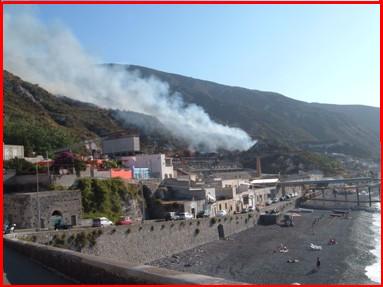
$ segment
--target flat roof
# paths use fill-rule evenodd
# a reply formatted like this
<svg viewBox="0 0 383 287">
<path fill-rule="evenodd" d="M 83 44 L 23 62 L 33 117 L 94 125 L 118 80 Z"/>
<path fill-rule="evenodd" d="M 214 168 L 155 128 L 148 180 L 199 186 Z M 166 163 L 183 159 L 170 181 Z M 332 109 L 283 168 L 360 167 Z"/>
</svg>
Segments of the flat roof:
<svg viewBox="0 0 383 287">
<path fill-rule="evenodd" d="M 260 184 L 275 183 L 279 182 L 279 179 L 277 178 L 272 178 L 268 179 L 259 179 L 253 180 L 252 179 L 251 184 Z"/>
</svg>

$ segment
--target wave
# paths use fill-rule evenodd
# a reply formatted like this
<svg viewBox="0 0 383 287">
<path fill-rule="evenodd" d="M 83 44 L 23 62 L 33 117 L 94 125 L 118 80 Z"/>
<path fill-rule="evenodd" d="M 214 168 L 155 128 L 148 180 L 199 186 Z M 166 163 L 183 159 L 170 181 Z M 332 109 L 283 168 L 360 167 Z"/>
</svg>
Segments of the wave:
<svg viewBox="0 0 383 287">
<path fill-rule="evenodd" d="M 369 251 L 375 256 L 376 260 L 373 264 L 366 267 L 365 271 L 370 280 L 377 283 L 381 283 L 381 214 L 380 212 L 378 213 L 374 213 L 373 216 L 373 222 L 371 226 L 374 233 L 374 235 L 375 245 L 374 243 L 375 248 Z M 378 204 L 378 207 L 380 211 L 380 204 Z"/>
</svg>

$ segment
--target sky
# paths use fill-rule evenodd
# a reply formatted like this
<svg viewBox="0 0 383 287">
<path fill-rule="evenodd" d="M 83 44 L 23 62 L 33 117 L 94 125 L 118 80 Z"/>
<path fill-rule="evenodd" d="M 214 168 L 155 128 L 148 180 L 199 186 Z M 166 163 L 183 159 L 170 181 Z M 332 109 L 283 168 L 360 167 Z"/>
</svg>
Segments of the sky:
<svg viewBox="0 0 383 287">
<path fill-rule="evenodd" d="M 379 89 L 379 5 L 373 5 L 7 5 L 5 10 L 31 9 L 36 11 L 39 18 L 50 25 L 64 25 L 72 31 L 86 51 L 95 56 L 102 62 L 113 63 L 134 64 L 228 85 L 260 90 L 277 92 L 294 99 L 310 102 L 380 106 Z"/>
</svg>

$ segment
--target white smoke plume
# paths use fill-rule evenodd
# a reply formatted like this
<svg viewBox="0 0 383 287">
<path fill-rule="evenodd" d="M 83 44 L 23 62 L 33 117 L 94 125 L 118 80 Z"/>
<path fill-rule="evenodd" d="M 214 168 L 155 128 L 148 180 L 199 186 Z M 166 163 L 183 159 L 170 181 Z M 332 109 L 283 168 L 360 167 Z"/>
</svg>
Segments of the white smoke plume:
<svg viewBox="0 0 383 287">
<path fill-rule="evenodd" d="M 104 108 L 127 110 L 147 114 L 157 118 L 168 130 L 172 135 L 189 143 L 190 148 L 205 151 L 214 151 L 218 149 L 235 150 L 247 150 L 255 143 L 244 130 L 219 124 L 211 120 L 209 116 L 201 107 L 194 104 L 186 104 L 178 94 L 170 94 L 168 84 L 152 77 L 143 79 L 137 72 L 130 72 L 120 66 L 110 67 L 98 65 L 101 61 L 93 57 L 86 52 L 72 33 L 65 27 L 57 23 L 48 25 L 43 24 L 34 13 L 25 11 L 21 13 L 5 12 L 4 23 L 4 63 L 5 69 L 32 83 L 36 83 L 54 94 L 61 95 L 81 101 L 92 103 Z"/>
</svg>

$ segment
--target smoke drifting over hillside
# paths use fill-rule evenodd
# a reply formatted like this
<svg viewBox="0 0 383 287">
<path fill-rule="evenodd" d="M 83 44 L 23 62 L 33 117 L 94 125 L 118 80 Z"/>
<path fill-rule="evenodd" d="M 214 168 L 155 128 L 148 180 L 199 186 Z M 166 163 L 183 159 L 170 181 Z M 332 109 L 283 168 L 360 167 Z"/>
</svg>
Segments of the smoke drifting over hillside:
<svg viewBox="0 0 383 287">
<path fill-rule="evenodd" d="M 47 26 L 40 22 L 34 14 L 24 12 L 22 13 L 5 13 L 4 27 L 4 65 L 6 69 L 28 81 L 38 84 L 52 93 L 69 97 L 81 101 L 93 103 L 101 107 L 113 109 L 128 110 L 153 116 L 159 120 L 172 135 L 189 143 L 190 148 L 205 151 L 214 151 L 218 149 L 237 150 L 248 150 L 255 142 L 243 130 L 222 125 L 211 120 L 209 116 L 200 106 L 185 103 L 178 93 L 170 93 L 168 84 L 152 77 L 143 79 L 137 72 L 129 72 L 121 66 L 102 66 L 97 64 L 102 62 L 88 54 L 69 30 L 61 25 L 57 24 Z"/>
</svg>

